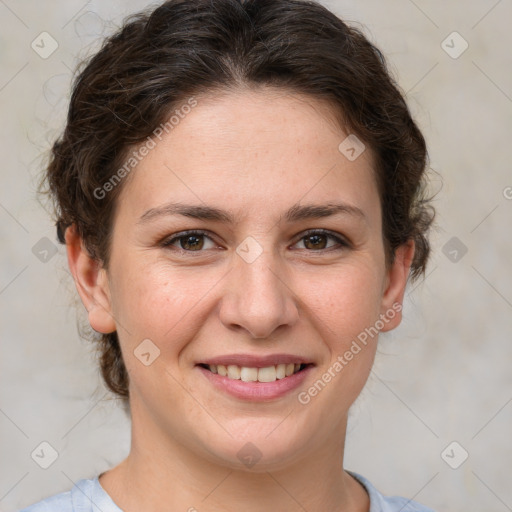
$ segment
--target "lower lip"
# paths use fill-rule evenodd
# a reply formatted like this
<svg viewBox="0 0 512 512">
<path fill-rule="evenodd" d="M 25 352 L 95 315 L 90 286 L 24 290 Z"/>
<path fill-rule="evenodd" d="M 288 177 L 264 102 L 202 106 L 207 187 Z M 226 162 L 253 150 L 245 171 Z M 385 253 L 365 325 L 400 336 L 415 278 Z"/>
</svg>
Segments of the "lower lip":
<svg viewBox="0 0 512 512">
<path fill-rule="evenodd" d="M 219 389 L 237 398 L 252 401 L 266 401 L 282 397 L 289 393 L 301 385 L 307 377 L 314 366 L 308 366 L 302 370 L 288 377 L 271 382 L 266 383 L 258 382 L 246 382 L 218 375 L 200 366 L 196 366 L 209 381 Z"/>
</svg>

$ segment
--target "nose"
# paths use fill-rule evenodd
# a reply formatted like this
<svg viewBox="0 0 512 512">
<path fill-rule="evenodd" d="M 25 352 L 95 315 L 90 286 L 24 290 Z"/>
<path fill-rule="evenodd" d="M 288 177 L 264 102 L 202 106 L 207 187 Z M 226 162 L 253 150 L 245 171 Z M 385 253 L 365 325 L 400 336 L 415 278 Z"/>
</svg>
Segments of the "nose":
<svg viewBox="0 0 512 512">
<path fill-rule="evenodd" d="M 254 338 L 269 338 L 276 329 L 283 326 L 292 327 L 298 320 L 298 311 L 296 298 L 286 278 L 286 273 L 276 258 L 272 258 L 267 252 L 263 252 L 255 261 L 249 262 L 235 254 L 232 271 L 228 273 L 220 308 L 220 318 L 223 324 L 229 329 L 245 330 Z"/>
</svg>

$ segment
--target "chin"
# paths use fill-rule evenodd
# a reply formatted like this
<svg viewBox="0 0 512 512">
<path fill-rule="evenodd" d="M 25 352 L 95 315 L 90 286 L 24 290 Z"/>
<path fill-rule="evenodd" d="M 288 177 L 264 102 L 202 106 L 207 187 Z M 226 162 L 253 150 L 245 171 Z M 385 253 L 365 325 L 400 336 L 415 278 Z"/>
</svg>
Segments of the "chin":
<svg viewBox="0 0 512 512">
<path fill-rule="evenodd" d="M 289 424 L 285 418 L 286 414 L 278 418 L 241 419 L 223 425 L 228 431 L 232 433 L 232 437 L 224 431 L 221 438 L 211 435 L 202 440 L 203 444 L 210 454 L 210 458 L 213 463 L 220 464 L 235 470 L 255 473 L 270 471 L 277 471 L 286 467 L 300 458 L 304 447 L 311 443 L 311 438 L 306 429 L 294 429 L 291 433 Z M 211 441 L 215 441 L 214 446 Z"/>
</svg>

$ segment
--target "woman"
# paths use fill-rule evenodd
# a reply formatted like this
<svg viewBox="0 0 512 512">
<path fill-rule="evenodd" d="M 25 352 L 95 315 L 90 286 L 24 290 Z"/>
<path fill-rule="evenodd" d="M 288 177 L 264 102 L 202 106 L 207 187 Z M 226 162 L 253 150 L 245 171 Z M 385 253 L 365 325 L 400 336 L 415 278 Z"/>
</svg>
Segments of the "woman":
<svg viewBox="0 0 512 512">
<path fill-rule="evenodd" d="M 404 498 L 383 496 L 364 476 L 342 469 L 348 410 L 364 387 L 373 363 L 379 333 L 391 330 L 400 323 L 405 284 L 423 274 L 429 252 L 427 232 L 434 216 L 422 192 L 427 158 L 425 143 L 387 69 L 381 53 L 359 33 L 317 3 L 294 0 L 187 0 L 170 0 L 149 13 L 131 17 L 89 62 L 75 82 L 65 132 L 54 145 L 46 179 L 56 209 L 58 239 L 66 245 L 69 265 L 92 328 L 101 335 L 101 369 L 106 385 L 129 405 L 132 424 L 132 450 L 123 462 L 96 478 L 82 480 L 71 490 L 24 509 L 54 511 L 265 510 L 394 511 L 431 510 Z"/>
</svg>

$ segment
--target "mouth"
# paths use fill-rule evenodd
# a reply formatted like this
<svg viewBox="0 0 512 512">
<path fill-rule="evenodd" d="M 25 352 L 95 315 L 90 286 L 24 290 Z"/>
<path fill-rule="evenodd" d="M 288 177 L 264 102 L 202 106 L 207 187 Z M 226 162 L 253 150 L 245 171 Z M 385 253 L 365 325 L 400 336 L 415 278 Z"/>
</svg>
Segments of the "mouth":
<svg viewBox="0 0 512 512">
<path fill-rule="evenodd" d="M 217 364 L 209 364 L 201 363 L 196 365 L 212 373 L 231 380 L 246 382 L 250 382 L 269 383 L 285 379 L 304 371 L 308 368 L 314 366 L 312 363 L 284 363 L 262 367 L 252 367 L 240 366 L 232 364 L 227 365 Z"/>
<path fill-rule="evenodd" d="M 248 353 L 226 354 L 209 357 L 196 362 L 195 367 L 206 383 L 218 391 L 240 400 L 262 402 L 270 401 L 292 396 L 293 392 L 310 380 L 316 366 L 313 357 L 283 352 L 281 353 L 260 354 Z"/>
<path fill-rule="evenodd" d="M 308 363 L 281 363 L 269 366 L 269 362 L 260 361 L 250 362 L 260 366 L 240 366 L 233 364 L 208 364 L 204 363 L 196 364 L 196 368 L 213 388 L 238 400 L 257 402 L 267 402 L 291 396 L 300 386 L 305 385 L 316 364 Z"/>
</svg>

